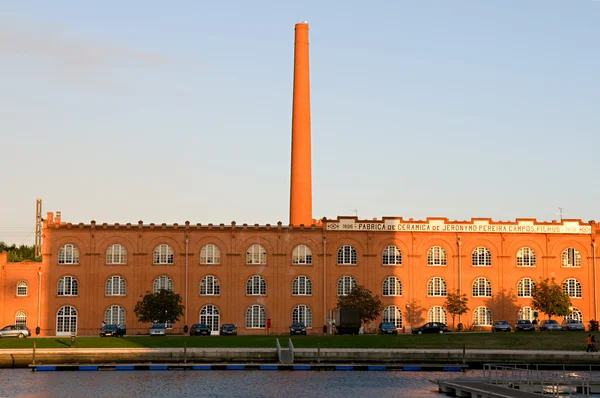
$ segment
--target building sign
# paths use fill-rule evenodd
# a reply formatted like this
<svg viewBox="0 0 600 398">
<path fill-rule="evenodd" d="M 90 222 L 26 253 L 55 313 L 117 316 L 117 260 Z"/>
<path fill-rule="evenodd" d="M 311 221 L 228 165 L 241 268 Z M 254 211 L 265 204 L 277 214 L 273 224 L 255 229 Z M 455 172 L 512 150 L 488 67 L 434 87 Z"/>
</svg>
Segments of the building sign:
<svg viewBox="0 0 600 398">
<path fill-rule="evenodd" d="M 474 221 L 471 223 L 450 223 L 443 220 L 430 220 L 422 222 L 407 222 L 396 220 L 389 220 L 374 222 L 363 222 L 352 219 L 341 219 L 338 221 L 326 221 L 326 229 L 330 231 L 359 231 L 392 232 L 448 232 L 452 233 L 463 232 L 467 233 L 471 232 L 478 233 L 529 233 L 552 234 L 591 234 L 592 230 L 590 225 L 580 225 L 579 222 L 566 221 L 560 224 L 537 224 L 531 221 L 518 221 L 515 223 L 491 223 L 485 220 L 481 221 Z"/>
</svg>

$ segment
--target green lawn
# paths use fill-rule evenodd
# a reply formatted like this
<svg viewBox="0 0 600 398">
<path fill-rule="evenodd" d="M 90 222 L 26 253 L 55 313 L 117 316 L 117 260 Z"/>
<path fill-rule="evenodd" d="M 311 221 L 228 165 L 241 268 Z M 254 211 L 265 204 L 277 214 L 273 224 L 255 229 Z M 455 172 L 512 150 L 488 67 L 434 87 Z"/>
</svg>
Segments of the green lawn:
<svg viewBox="0 0 600 398">
<path fill-rule="evenodd" d="M 297 336 L 292 337 L 293 345 L 298 348 L 315 348 L 319 345 L 323 348 L 423 348 L 462 349 L 463 345 L 468 349 L 511 349 L 534 350 L 568 350 L 583 351 L 586 347 L 587 332 L 556 332 L 512 333 L 470 333 L 464 332 L 439 335 L 395 335 L 325 336 L 321 335 Z M 188 347 L 223 347 L 272 348 L 276 346 L 275 339 L 279 338 L 282 346 L 287 347 L 287 335 L 275 336 L 214 336 L 208 337 L 172 336 L 160 337 L 138 336 L 120 338 L 78 337 L 75 344 L 79 348 L 124 348 L 147 347 L 183 347 L 186 342 Z M 32 348 L 34 340 L 39 348 L 70 348 L 70 338 L 30 338 L 22 339 L 0 339 L 0 349 L 19 348 Z"/>
</svg>

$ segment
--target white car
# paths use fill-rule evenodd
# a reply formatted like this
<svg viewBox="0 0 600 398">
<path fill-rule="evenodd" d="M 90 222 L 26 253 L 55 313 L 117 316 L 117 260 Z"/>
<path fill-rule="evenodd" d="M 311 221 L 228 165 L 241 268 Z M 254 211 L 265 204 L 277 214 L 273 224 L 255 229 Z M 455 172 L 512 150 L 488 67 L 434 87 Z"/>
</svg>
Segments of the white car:
<svg viewBox="0 0 600 398">
<path fill-rule="evenodd" d="M 166 326 L 163 324 L 155 324 L 150 327 L 150 336 L 166 336 Z"/>
<path fill-rule="evenodd" d="M 14 337 L 23 338 L 31 336 L 31 331 L 24 325 L 8 325 L 0 330 L 0 338 L 10 337 Z"/>
</svg>

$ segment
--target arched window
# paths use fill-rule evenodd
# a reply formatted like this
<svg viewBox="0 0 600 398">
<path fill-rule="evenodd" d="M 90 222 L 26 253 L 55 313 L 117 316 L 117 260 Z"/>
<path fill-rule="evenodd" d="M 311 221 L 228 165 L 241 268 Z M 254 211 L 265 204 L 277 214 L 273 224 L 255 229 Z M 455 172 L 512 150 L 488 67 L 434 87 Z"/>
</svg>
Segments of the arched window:
<svg viewBox="0 0 600 398">
<path fill-rule="evenodd" d="M 107 249 L 106 256 L 106 264 L 127 264 L 127 254 L 125 249 L 122 245 L 118 244 L 113 244 Z"/>
<path fill-rule="evenodd" d="M 169 276 L 163 275 L 156 278 L 153 283 L 153 292 L 156 293 L 160 292 L 162 290 L 167 290 L 172 292 L 173 290 L 173 281 Z"/>
<path fill-rule="evenodd" d="M 350 265 L 357 264 L 357 255 L 356 250 L 353 246 L 345 245 L 338 249 L 337 257 L 337 261 L 338 265 Z"/>
<path fill-rule="evenodd" d="M 58 284 L 57 295 L 60 296 L 78 296 L 78 283 L 77 279 L 71 276 L 65 276 L 59 280 Z"/>
<path fill-rule="evenodd" d="M 266 282 L 263 277 L 258 275 L 254 275 L 248 279 L 246 287 L 246 295 L 266 295 Z"/>
<path fill-rule="evenodd" d="M 292 264 L 301 264 L 312 265 L 312 252 L 310 248 L 305 245 L 299 245 L 294 248 L 292 255 Z"/>
<path fill-rule="evenodd" d="M 535 289 L 535 282 L 530 278 L 523 278 L 518 282 L 517 295 L 519 297 L 532 297 L 533 290 Z"/>
<path fill-rule="evenodd" d="M 75 245 L 71 244 L 67 244 L 62 246 L 59 250 L 58 257 L 58 264 L 79 264 L 79 253 L 78 249 Z"/>
<path fill-rule="evenodd" d="M 434 246 L 429 249 L 427 257 L 427 266 L 446 266 L 447 262 L 446 257 L 447 259 L 446 251 L 442 247 L 438 246 Z"/>
<path fill-rule="evenodd" d="M 292 316 L 292 322 L 303 323 L 306 328 L 312 328 L 312 311 L 308 306 L 304 305 L 298 305 L 293 309 Z"/>
<path fill-rule="evenodd" d="M 266 310 L 261 306 L 256 304 L 249 307 L 246 312 L 246 328 L 253 329 L 262 329 L 266 327 Z"/>
<path fill-rule="evenodd" d="M 383 250 L 382 257 L 382 265 L 402 265 L 402 255 L 401 251 L 398 247 L 394 246 L 388 246 Z"/>
<path fill-rule="evenodd" d="M 292 295 L 304 295 L 308 296 L 312 295 L 312 282 L 308 277 L 304 276 L 299 276 L 294 279 L 292 289 Z"/>
<path fill-rule="evenodd" d="M 220 250 L 215 244 L 209 244 L 202 247 L 200 254 L 200 264 L 220 264 Z"/>
<path fill-rule="evenodd" d="M 483 306 L 479 306 L 474 310 L 473 315 L 473 326 L 491 326 L 492 322 L 492 314 L 489 308 Z"/>
<path fill-rule="evenodd" d="M 582 285 L 577 279 L 571 278 L 566 280 L 563 283 L 563 290 L 569 297 L 574 298 L 582 298 Z"/>
<path fill-rule="evenodd" d="M 439 306 L 433 306 L 428 312 L 428 322 L 435 322 L 442 323 L 446 325 L 447 325 L 448 316 L 446 311 L 443 307 Z"/>
<path fill-rule="evenodd" d="M 472 253 L 472 266 L 491 266 L 491 254 L 490 250 L 485 247 L 481 246 L 474 249 Z"/>
<path fill-rule="evenodd" d="M 122 325 L 126 325 L 126 319 L 125 312 L 124 308 L 118 305 L 109 306 L 105 312 L 104 322 L 107 324 Z"/>
<path fill-rule="evenodd" d="M 159 244 L 154 250 L 153 256 L 154 260 L 154 264 L 174 264 L 174 252 L 171 246 L 167 244 Z"/>
<path fill-rule="evenodd" d="M 23 311 L 18 311 L 16 312 L 15 321 L 15 325 L 22 326 L 26 326 L 27 318 L 27 316 L 25 312 Z"/>
<path fill-rule="evenodd" d="M 338 296 L 347 296 L 357 285 L 356 281 L 355 280 L 352 276 L 342 276 L 339 280 L 338 278 L 337 287 L 337 292 Z"/>
<path fill-rule="evenodd" d="M 383 323 L 393 323 L 396 328 L 402 328 L 402 313 L 397 306 L 391 305 L 393 306 L 388 306 L 384 309 L 383 314 Z"/>
<path fill-rule="evenodd" d="M 528 247 L 524 247 L 519 249 L 516 257 L 517 263 L 517 267 L 536 267 L 536 255 L 534 250 Z"/>
<path fill-rule="evenodd" d="M 126 296 L 126 283 L 125 279 L 117 275 L 115 275 L 108 278 L 105 285 L 105 292 L 106 296 Z"/>
<path fill-rule="evenodd" d="M 578 309 L 574 307 L 573 306 L 570 310 L 569 314 L 564 318 L 566 319 L 579 321 L 577 322 L 583 322 L 583 317 L 582 312 Z"/>
<path fill-rule="evenodd" d="M 246 264 L 267 264 L 267 253 L 263 246 L 258 244 L 254 244 L 248 248 L 246 255 Z"/>
<path fill-rule="evenodd" d="M 56 336 L 65 335 L 70 335 L 77 332 L 77 310 L 71 306 L 67 305 L 60 308 L 57 313 L 56 324 Z"/>
<path fill-rule="evenodd" d="M 383 283 L 382 294 L 384 296 L 402 296 L 402 284 L 399 278 L 394 276 L 390 276 L 385 279 Z"/>
<path fill-rule="evenodd" d="M 205 306 L 201 309 L 200 314 L 199 323 L 208 325 L 211 331 L 218 331 L 220 326 L 220 313 L 219 309 L 215 306 L 210 304 Z"/>
<path fill-rule="evenodd" d="M 526 306 L 519 309 L 517 316 L 518 320 L 528 320 L 532 321 L 534 320 L 532 307 Z"/>
<path fill-rule="evenodd" d="M 27 296 L 28 292 L 28 286 L 27 282 L 23 281 L 19 281 L 17 284 L 17 296 Z"/>
<path fill-rule="evenodd" d="M 434 277 L 429 280 L 427 288 L 428 296 L 431 297 L 447 297 L 447 286 L 445 280 L 440 277 Z"/>
<path fill-rule="evenodd" d="M 561 261 L 563 267 L 581 267 L 581 255 L 579 251 L 574 248 L 567 248 L 562 252 Z"/>
<path fill-rule="evenodd" d="M 492 288 L 491 283 L 487 278 L 481 277 L 474 280 L 472 287 L 472 293 L 473 297 L 492 297 Z"/>
<path fill-rule="evenodd" d="M 200 288 L 200 295 L 220 295 L 220 283 L 218 278 L 211 275 L 209 275 L 204 277 L 201 281 Z"/>
</svg>

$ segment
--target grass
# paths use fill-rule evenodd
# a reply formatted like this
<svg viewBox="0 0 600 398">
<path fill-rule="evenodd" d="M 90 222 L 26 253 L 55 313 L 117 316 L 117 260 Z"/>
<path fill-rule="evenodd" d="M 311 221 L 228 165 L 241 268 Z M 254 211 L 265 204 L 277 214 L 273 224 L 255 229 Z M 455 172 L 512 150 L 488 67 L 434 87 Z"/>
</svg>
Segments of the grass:
<svg viewBox="0 0 600 398">
<path fill-rule="evenodd" d="M 319 344 L 320 348 L 393 348 L 462 349 L 463 345 L 468 349 L 510 349 L 533 350 L 564 350 L 583 351 L 586 347 L 587 332 L 545 332 L 523 333 L 470 333 L 464 332 L 439 335 L 386 335 L 334 336 L 312 335 L 291 337 L 295 348 L 316 348 Z M 161 337 L 135 336 L 119 338 L 113 337 L 76 337 L 76 348 L 126 348 L 161 347 L 182 348 L 186 342 L 188 347 L 275 348 L 275 339 L 279 338 L 281 345 L 287 347 L 288 334 L 278 336 L 171 336 Z M 70 348 L 70 338 L 37 338 L 15 339 L 2 338 L 0 342 L 0 349 L 32 348 L 35 340 L 37 348 Z"/>
</svg>

